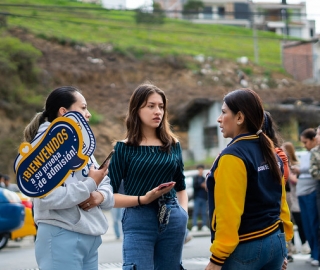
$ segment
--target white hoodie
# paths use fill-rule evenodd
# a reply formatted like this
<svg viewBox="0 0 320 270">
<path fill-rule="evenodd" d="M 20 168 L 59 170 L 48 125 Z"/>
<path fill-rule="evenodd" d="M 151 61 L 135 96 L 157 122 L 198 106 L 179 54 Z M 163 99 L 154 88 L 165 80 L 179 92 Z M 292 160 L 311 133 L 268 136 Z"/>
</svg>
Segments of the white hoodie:
<svg viewBox="0 0 320 270">
<path fill-rule="evenodd" d="M 60 227 L 68 230 L 96 236 L 105 234 L 108 228 L 108 222 L 102 210 L 102 209 L 106 210 L 111 209 L 114 205 L 113 189 L 110 183 L 110 179 L 106 176 L 102 181 L 98 187 L 93 179 L 88 176 L 89 168 L 92 163 L 98 168 L 98 165 L 93 155 L 91 156 L 87 165 L 81 170 L 71 173 L 64 183 L 66 184 L 55 189 L 49 194 L 42 198 L 34 198 L 34 219 L 37 224 L 41 223 L 45 223 Z M 89 198 L 91 192 L 95 191 L 96 189 L 103 194 L 104 200 L 100 205 L 87 211 L 82 210 L 78 205 L 80 203 Z M 37 136 L 43 133 L 51 123 L 45 121 L 39 128 Z"/>
</svg>

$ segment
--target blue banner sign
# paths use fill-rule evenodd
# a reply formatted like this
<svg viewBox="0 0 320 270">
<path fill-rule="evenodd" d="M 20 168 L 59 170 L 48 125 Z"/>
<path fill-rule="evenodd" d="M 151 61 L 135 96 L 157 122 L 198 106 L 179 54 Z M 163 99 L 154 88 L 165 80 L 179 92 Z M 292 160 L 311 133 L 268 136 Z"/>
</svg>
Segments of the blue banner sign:
<svg viewBox="0 0 320 270">
<path fill-rule="evenodd" d="M 21 192 L 30 197 L 43 197 L 50 193 L 55 188 L 63 184 L 72 171 L 76 171 L 82 169 L 88 163 L 89 157 L 94 152 L 95 146 L 95 139 L 89 126 L 81 114 L 76 112 L 72 112 L 65 116 L 56 118 L 42 135 L 37 137 L 30 143 L 25 142 L 20 145 L 19 154 L 16 159 L 14 167 L 18 186 Z"/>
</svg>

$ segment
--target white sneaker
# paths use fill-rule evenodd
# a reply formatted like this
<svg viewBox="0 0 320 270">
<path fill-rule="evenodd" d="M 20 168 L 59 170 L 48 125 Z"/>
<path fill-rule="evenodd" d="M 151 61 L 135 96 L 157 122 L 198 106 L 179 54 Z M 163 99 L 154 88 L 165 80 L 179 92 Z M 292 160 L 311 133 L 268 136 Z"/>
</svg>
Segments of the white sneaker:
<svg viewBox="0 0 320 270">
<path fill-rule="evenodd" d="M 310 254 L 311 250 L 308 244 L 308 242 L 305 242 L 301 247 L 301 253 L 304 254 Z"/>
<path fill-rule="evenodd" d="M 198 231 L 198 226 L 193 226 L 191 229 L 192 232 L 194 232 Z"/>
<path fill-rule="evenodd" d="M 311 257 L 306 260 L 307 263 L 311 263 L 314 259 Z"/>
<path fill-rule="evenodd" d="M 209 231 L 209 229 L 205 224 L 203 227 L 202 225 L 201 231 Z"/>
<path fill-rule="evenodd" d="M 317 260 L 313 260 L 312 262 L 311 260 L 311 265 L 314 266 L 319 266 L 319 261 Z"/>
</svg>

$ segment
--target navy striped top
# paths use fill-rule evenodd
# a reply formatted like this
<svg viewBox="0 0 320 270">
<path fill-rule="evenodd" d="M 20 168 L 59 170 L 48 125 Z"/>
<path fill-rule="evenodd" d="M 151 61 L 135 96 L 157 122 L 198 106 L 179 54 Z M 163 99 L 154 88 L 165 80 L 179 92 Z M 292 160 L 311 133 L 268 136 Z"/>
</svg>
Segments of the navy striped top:
<svg viewBox="0 0 320 270">
<path fill-rule="evenodd" d="M 122 178 L 124 181 L 124 188 L 125 194 L 130 195 L 141 196 L 146 194 L 150 190 L 158 186 L 159 184 L 172 181 L 176 182 L 175 187 L 170 192 L 166 194 L 165 198 L 174 198 L 177 191 L 185 190 L 186 186 L 183 171 L 183 165 L 181 149 L 179 142 L 174 145 L 172 145 L 170 153 L 161 151 L 160 146 L 129 146 L 123 142 L 118 142 L 115 146 L 115 153 L 112 158 L 108 169 L 109 171 L 108 177 L 109 176 L 115 193 L 118 193 Z"/>
</svg>

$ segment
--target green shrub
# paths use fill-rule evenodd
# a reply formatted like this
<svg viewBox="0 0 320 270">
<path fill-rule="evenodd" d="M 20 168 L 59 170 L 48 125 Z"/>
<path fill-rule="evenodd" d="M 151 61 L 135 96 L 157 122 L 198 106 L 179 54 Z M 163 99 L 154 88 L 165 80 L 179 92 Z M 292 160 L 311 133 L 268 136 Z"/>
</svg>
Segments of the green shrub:
<svg viewBox="0 0 320 270">
<path fill-rule="evenodd" d="M 103 121 L 103 117 L 102 115 L 97 113 L 96 111 L 90 110 L 91 116 L 90 121 L 90 125 L 96 125 L 102 122 Z"/>
<path fill-rule="evenodd" d="M 143 7 L 139 8 L 136 10 L 135 19 L 137 24 L 145 23 L 146 24 L 163 24 L 164 22 L 165 17 L 165 13 L 161 8 L 160 4 L 156 3 L 153 3 L 153 11 L 150 11 L 147 7 Z"/>
<path fill-rule="evenodd" d="M 252 75 L 253 73 L 252 68 L 248 67 L 242 67 L 241 70 L 247 75 Z"/>
<path fill-rule="evenodd" d="M 1 107 L 11 119 L 19 115 L 23 116 L 28 115 L 27 110 L 34 110 L 34 108 L 39 106 L 38 102 L 40 103 L 39 98 L 35 98 L 33 87 L 38 81 L 38 71 L 36 67 L 36 62 L 41 54 L 41 52 L 29 44 L 21 42 L 19 39 L 6 36 L 2 36 L 0 40 L 0 100 L 2 100 Z"/>
<path fill-rule="evenodd" d="M 29 83 L 35 82 L 37 80 L 34 68 L 35 64 L 37 60 L 40 56 L 41 52 L 29 44 L 21 42 L 18 38 L 6 37 L 0 39 L 0 64 L 2 72 L 13 75 L 18 75 L 22 82 Z"/>
<path fill-rule="evenodd" d="M 199 12 L 201 12 L 204 7 L 204 3 L 201 1 L 193 0 L 189 0 L 184 4 L 182 13 L 184 16 L 184 17 L 188 19 L 192 19 L 193 17 L 197 17 Z"/>
</svg>

